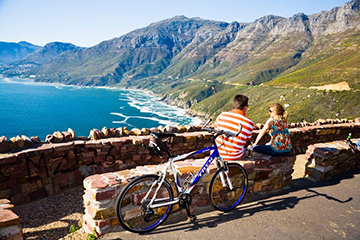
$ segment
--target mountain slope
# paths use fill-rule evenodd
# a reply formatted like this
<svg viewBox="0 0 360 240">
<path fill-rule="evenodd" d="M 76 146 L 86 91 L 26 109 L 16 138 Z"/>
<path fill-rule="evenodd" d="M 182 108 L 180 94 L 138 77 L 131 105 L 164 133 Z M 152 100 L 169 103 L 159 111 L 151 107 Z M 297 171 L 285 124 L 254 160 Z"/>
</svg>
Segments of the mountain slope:
<svg viewBox="0 0 360 240">
<path fill-rule="evenodd" d="M 218 80 L 245 84 L 257 84 L 270 81 L 274 79 L 286 70 L 289 72 L 297 70 L 294 67 L 307 60 L 314 55 L 321 54 L 322 51 L 334 51 L 335 46 L 339 40 L 345 40 L 352 35 L 356 35 L 360 32 L 359 5 L 359 1 L 353 1 L 343 5 L 341 8 L 337 7 L 328 12 L 324 12 L 308 16 L 301 13 L 287 19 L 274 16 L 266 16 L 248 25 L 238 33 L 237 37 L 227 48 L 220 52 L 212 59 L 208 61 L 208 65 L 212 65 L 213 62 L 217 62 L 217 66 L 203 74 L 198 74 L 198 78 L 206 78 L 213 77 L 218 72 L 222 72 L 221 77 L 217 77 Z M 326 49 L 332 44 L 333 49 Z M 328 42 L 324 46 L 324 40 Z M 312 47 L 313 45 L 318 46 L 318 48 Z M 297 82 L 301 84 L 302 80 Z"/>
<path fill-rule="evenodd" d="M 234 22 L 230 23 L 178 16 L 151 24 L 144 28 L 135 30 L 118 38 L 105 41 L 91 48 L 75 49 L 55 56 L 26 74 L 36 75 L 36 81 L 59 82 L 66 84 L 103 86 L 112 85 L 129 88 L 147 89 L 162 96 L 169 103 L 201 113 L 207 116 L 214 116 L 221 111 L 226 110 L 234 94 L 244 93 L 252 97 L 253 106 L 248 109 L 256 121 L 263 121 L 266 117 L 266 106 L 270 103 L 287 99 L 284 103 L 296 122 L 305 116 L 308 121 L 314 121 L 318 118 L 352 118 L 360 116 L 359 104 L 353 101 L 358 98 L 359 84 L 360 19 L 359 0 L 353 0 L 331 10 L 309 15 L 299 13 L 289 18 L 271 15 L 263 17 L 251 23 Z M 351 89 L 346 92 L 327 92 L 309 88 L 343 82 Z M 337 103 L 344 104 L 341 110 Z M 308 111 L 316 108 L 316 112 Z"/>
<path fill-rule="evenodd" d="M 43 47 L 27 55 L 20 60 L 15 61 L 10 64 L 5 67 L 7 68 L 2 69 L 1 73 L 6 76 L 19 76 L 17 75 L 23 76 L 23 74 L 29 73 L 33 69 L 38 67 L 57 56 L 58 56 L 65 52 L 73 52 L 82 48 L 69 43 L 53 42 L 47 44 Z"/>
<path fill-rule="evenodd" d="M 16 43 L 10 42 L 0 42 L 0 65 L 3 64 L 9 64 L 13 62 L 21 59 L 41 48 L 42 47 L 38 46 L 23 41 L 21 42 Z"/>
<path fill-rule="evenodd" d="M 205 79 L 214 80 L 225 83 L 255 85 L 272 81 L 272 84 L 280 84 L 275 79 L 279 77 L 282 81 L 286 75 L 298 70 L 303 66 L 320 58 L 326 50 L 329 56 L 335 54 L 337 44 L 341 41 L 348 41 L 349 36 L 354 39 L 354 47 L 356 52 L 357 35 L 360 30 L 359 5 L 359 0 L 354 0 L 329 11 L 307 16 L 302 13 L 297 14 L 290 18 L 269 15 L 261 18 L 252 23 L 227 23 L 180 16 L 154 23 L 142 29 L 135 30 L 123 36 L 99 44 L 93 47 L 63 54 L 52 59 L 30 73 L 38 76 L 39 81 L 59 82 L 82 85 L 100 85 L 119 84 L 126 87 L 142 86 L 156 76 L 156 81 L 165 83 L 172 79 Z M 303 82 L 296 80 L 298 84 Z"/>
<path fill-rule="evenodd" d="M 360 68 L 360 56 L 359 52 L 360 46 L 360 31 L 355 32 L 351 31 L 338 34 L 334 34 L 330 36 L 325 36 L 314 43 L 303 56 L 303 60 L 298 65 L 287 71 L 285 71 L 276 79 L 268 83 L 267 85 L 299 86 L 307 87 L 341 82 L 346 81 L 352 89 L 360 89 Z"/>
<path fill-rule="evenodd" d="M 56 42 L 52 42 L 47 44 L 42 48 L 28 55 L 20 60 L 13 63 L 13 65 L 28 64 L 35 64 L 40 66 L 40 65 L 53 58 L 67 51 L 69 51 L 73 52 L 82 48 L 69 43 Z"/>
<path fill-rule="evenodd" d="M 189 19 L 182 16 L 178 16 L 173 18 L 149 25 L 147 28 L 139 29 L 131 32 L 121 37 L 100 43 L 92 48 L 82 49 L 73 53 L 64 54 L 44 64 L 30 73 L 39 76 L 39 80 L 44 81 L 60 81 L 66 83 L 85 85 L 105 85 L 117 83 L 124 79 L 140 79 L 145 77 L 154 76 L 162 72 L 170 63 L 175 56 L 184 50 L 191 49 L 191 44 L 194 44 L 193 48 L 207 36 L 225 29 L 228 24 L 219 22 L 199 19 Z M 53 77 L 60 74 L 65 77 L 62 78 Z"/>
</svg>

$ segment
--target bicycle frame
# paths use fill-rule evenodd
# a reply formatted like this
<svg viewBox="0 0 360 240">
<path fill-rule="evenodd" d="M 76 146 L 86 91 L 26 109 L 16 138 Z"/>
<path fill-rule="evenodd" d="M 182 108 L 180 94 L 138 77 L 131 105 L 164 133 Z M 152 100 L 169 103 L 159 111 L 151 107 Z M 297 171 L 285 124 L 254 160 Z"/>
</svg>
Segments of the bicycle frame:
<svg viewBox="0 0 360 240">
<path fill-rule="evenodd" d="M 225 171 L 227 171 L 226 162 L 219 156 L 218 150 L 215 144 L 210 147 L 173 157 L 170 157 L 166 165 L 162 171 L 161 170 L 160 177 L 158 181 L 159 184 L 153 197 L 150 202 L 149 207 L 154 208 L 175 204 L 179 202 L 179 194 L 189 194 L 193 189 L 195 185 L 201 178 L 205 172 L 212 162 L 216 159 L 216 163 L 218 170 L 222 166 L 221 163 L 225 166 Z M 208 151 L 213 151 L 202 167 L 193 179 L 191 179 L 191 182 L 185 191 L 183 189 L 180 183 L 180 179 L 176 171 L 176 166 L 175 168 L 174 162 L 188 158 L 188 157 L 197 155 L 203 153 L 210 152 Z M 174 176 L 174 181 L 177 187 L 178 197 L 173 199 L 175 200 L 164 203 L 155 203 L 155 198 L 158 192 L 165 180 L 167 175 L 167 169 L 170 168 Z M 220 175 L 223 186 L 226 186 L 225 178 L 231 190 L 233 189 L 228 172 L 227 172 L 226 177 L 222 174 Z M 147 198 L 150 192 L 150 190 L 143 199 L 142 202 Z M 169 200 L 167 199 L 156 199 L 158 201 Z M 150 189 L 152 189 L 156 183 L 155 181 Z"/>
<path fill-rule="evenodd" d="M 221 135 L 228 138 L 239 136 L 243 126 L 239 123 L 239 128 L 238 132 L 220 130 L 213 128 L 206 128 L 208 121 L 201 129 L 215 135 L 210 138 L 212 142 L 211 146 L 176 156 L 172 155 L 168 144 L 169 138 L 178 136 L 173 133 L 158 133 L 152 132 L 151 134 L 155 141 L 150 140 L 148 146 L 144 145 L 150 152 L 157 155 L 167 161 L 156 172 L 156 176 L 154 173 L 136 177 L 123 189 L 118 197 L 116 204 L 116 215 L 121 225 L 127 230 L 138 233 L 150 231 L 160 225 L 171 213 L 172 205 L 177 204 L 181 208 L 185 208 L 187 214 L 187 218 L 192 222 L 196 221 L 196 216 L 191 214 L 191 209 L 192 197 L 190 194 L 200 180 L 213 162 L 215 166 L 211 166 L 211 170 L 217 170 L 213 174 L 209 175 L 209 189 L 208 194 L 209 200 L 214 207 L 221 211 L 228 211 L 233 209 L 243 200 L 247 187 L 247 174 L 245 169 L 240 165 L 236 163 L 229 163 L 220 157 L 215 139 Z M 201 166 L 196 167 L 197 171 L 191 171 L 183 175 L 179 174 L 180 166 L 178 169 L 176 162 L 182 160 L 198 157 L 202 157 L 207 156 Z M 167 155 L 162 154 L 166 150 Z M 170 180 L 168 174 L 170 174 Z"/>
</svg>

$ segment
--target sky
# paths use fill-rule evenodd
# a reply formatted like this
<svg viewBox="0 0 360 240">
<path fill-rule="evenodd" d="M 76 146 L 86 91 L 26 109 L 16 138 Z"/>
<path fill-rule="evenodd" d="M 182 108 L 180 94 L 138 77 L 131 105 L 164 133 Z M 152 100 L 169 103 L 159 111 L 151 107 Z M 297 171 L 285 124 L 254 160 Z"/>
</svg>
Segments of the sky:
<svg viewBox="0 0 360 240">
<path fill-rule="evenodd" d="M 253 22 L 257 19 L 267 15 L 275 15 L 288 18 L 300 12 L 308 15 L 330 10 L 334 7 L 339 7 L 351 0 L 176 0 L 54 0 L 0 0 L 0 41 L 7 42 L 13 42 L 26 41 L 36 45 L 43 46 L 48 43 L 56 41 L 70 43 L 83 47 L 91 47 L 103 41 L 118 37 L 136 29 L 145 27 L 152 23 L 179 15 L 183 15 L 190 18 L 197 17 L 204 19 L 228 22 Z"/>
</svg>

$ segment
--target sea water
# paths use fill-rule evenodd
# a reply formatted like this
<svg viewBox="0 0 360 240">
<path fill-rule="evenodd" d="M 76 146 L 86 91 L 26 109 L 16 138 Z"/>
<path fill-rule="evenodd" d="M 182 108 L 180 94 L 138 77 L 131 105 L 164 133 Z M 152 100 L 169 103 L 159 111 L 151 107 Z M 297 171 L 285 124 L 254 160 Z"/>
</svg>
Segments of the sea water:
<svg viewBox="0 0 360 240">
<path fill-rule="evenodd" d="M 54 84 L 37 83 L 26 79 L 4 78 L 0 78 L 0 136 L 5 136 L 9 139 L 17 135 L 34 136 L 38 136 L 41 140 L 45 140 L 46 135 L 51 134 L 56 131 L 64 132 L 69 128 L 73 129 L 78 136 L 89 136 L 90 130 L 95 128 L 100 130 L 104 127 L 110 128 L 127 127 L 131 130 L 133 128 L 147 128 L 170 125 L 175 126 L 180 124 L 185 125 L 199 124 L 200 120 L 196 118 L 192 118 L 185 115 L 185 110 L 164 104 L 156 96 L 144 91 L 119 89 L 111 88 L 104 88 L 69 86 Z"/>
</svg>

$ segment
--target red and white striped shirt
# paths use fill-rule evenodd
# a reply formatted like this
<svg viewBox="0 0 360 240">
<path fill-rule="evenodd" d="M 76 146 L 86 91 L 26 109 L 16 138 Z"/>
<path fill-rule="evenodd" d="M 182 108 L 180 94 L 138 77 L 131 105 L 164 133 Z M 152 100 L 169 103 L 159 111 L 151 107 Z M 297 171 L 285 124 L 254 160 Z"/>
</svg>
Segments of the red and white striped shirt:
<svg viewBox="0 0 360 240">
<path fill-rule="evenodd" d="M 244 155 L 245 149 L 245 145 L 251 138 L 254 127 L 254 123 L 251 119 L 247 117 L 243 111 L 238 109 L 233 110 L 228 112 L 224 112 L 220 114 L 217 118 L 215 122 L 215 128 L 218 130 L 223 130 L 227 132 L 237 133 L 239 129 L 239 122 L 242 126 L 242 130 L 237 137 L 230 136 L 229 138 L 222 135 L 218 136 L 215 141 L 220 155 L 223 159 L 228 161 L 241 159 Z"/>
</svg>

